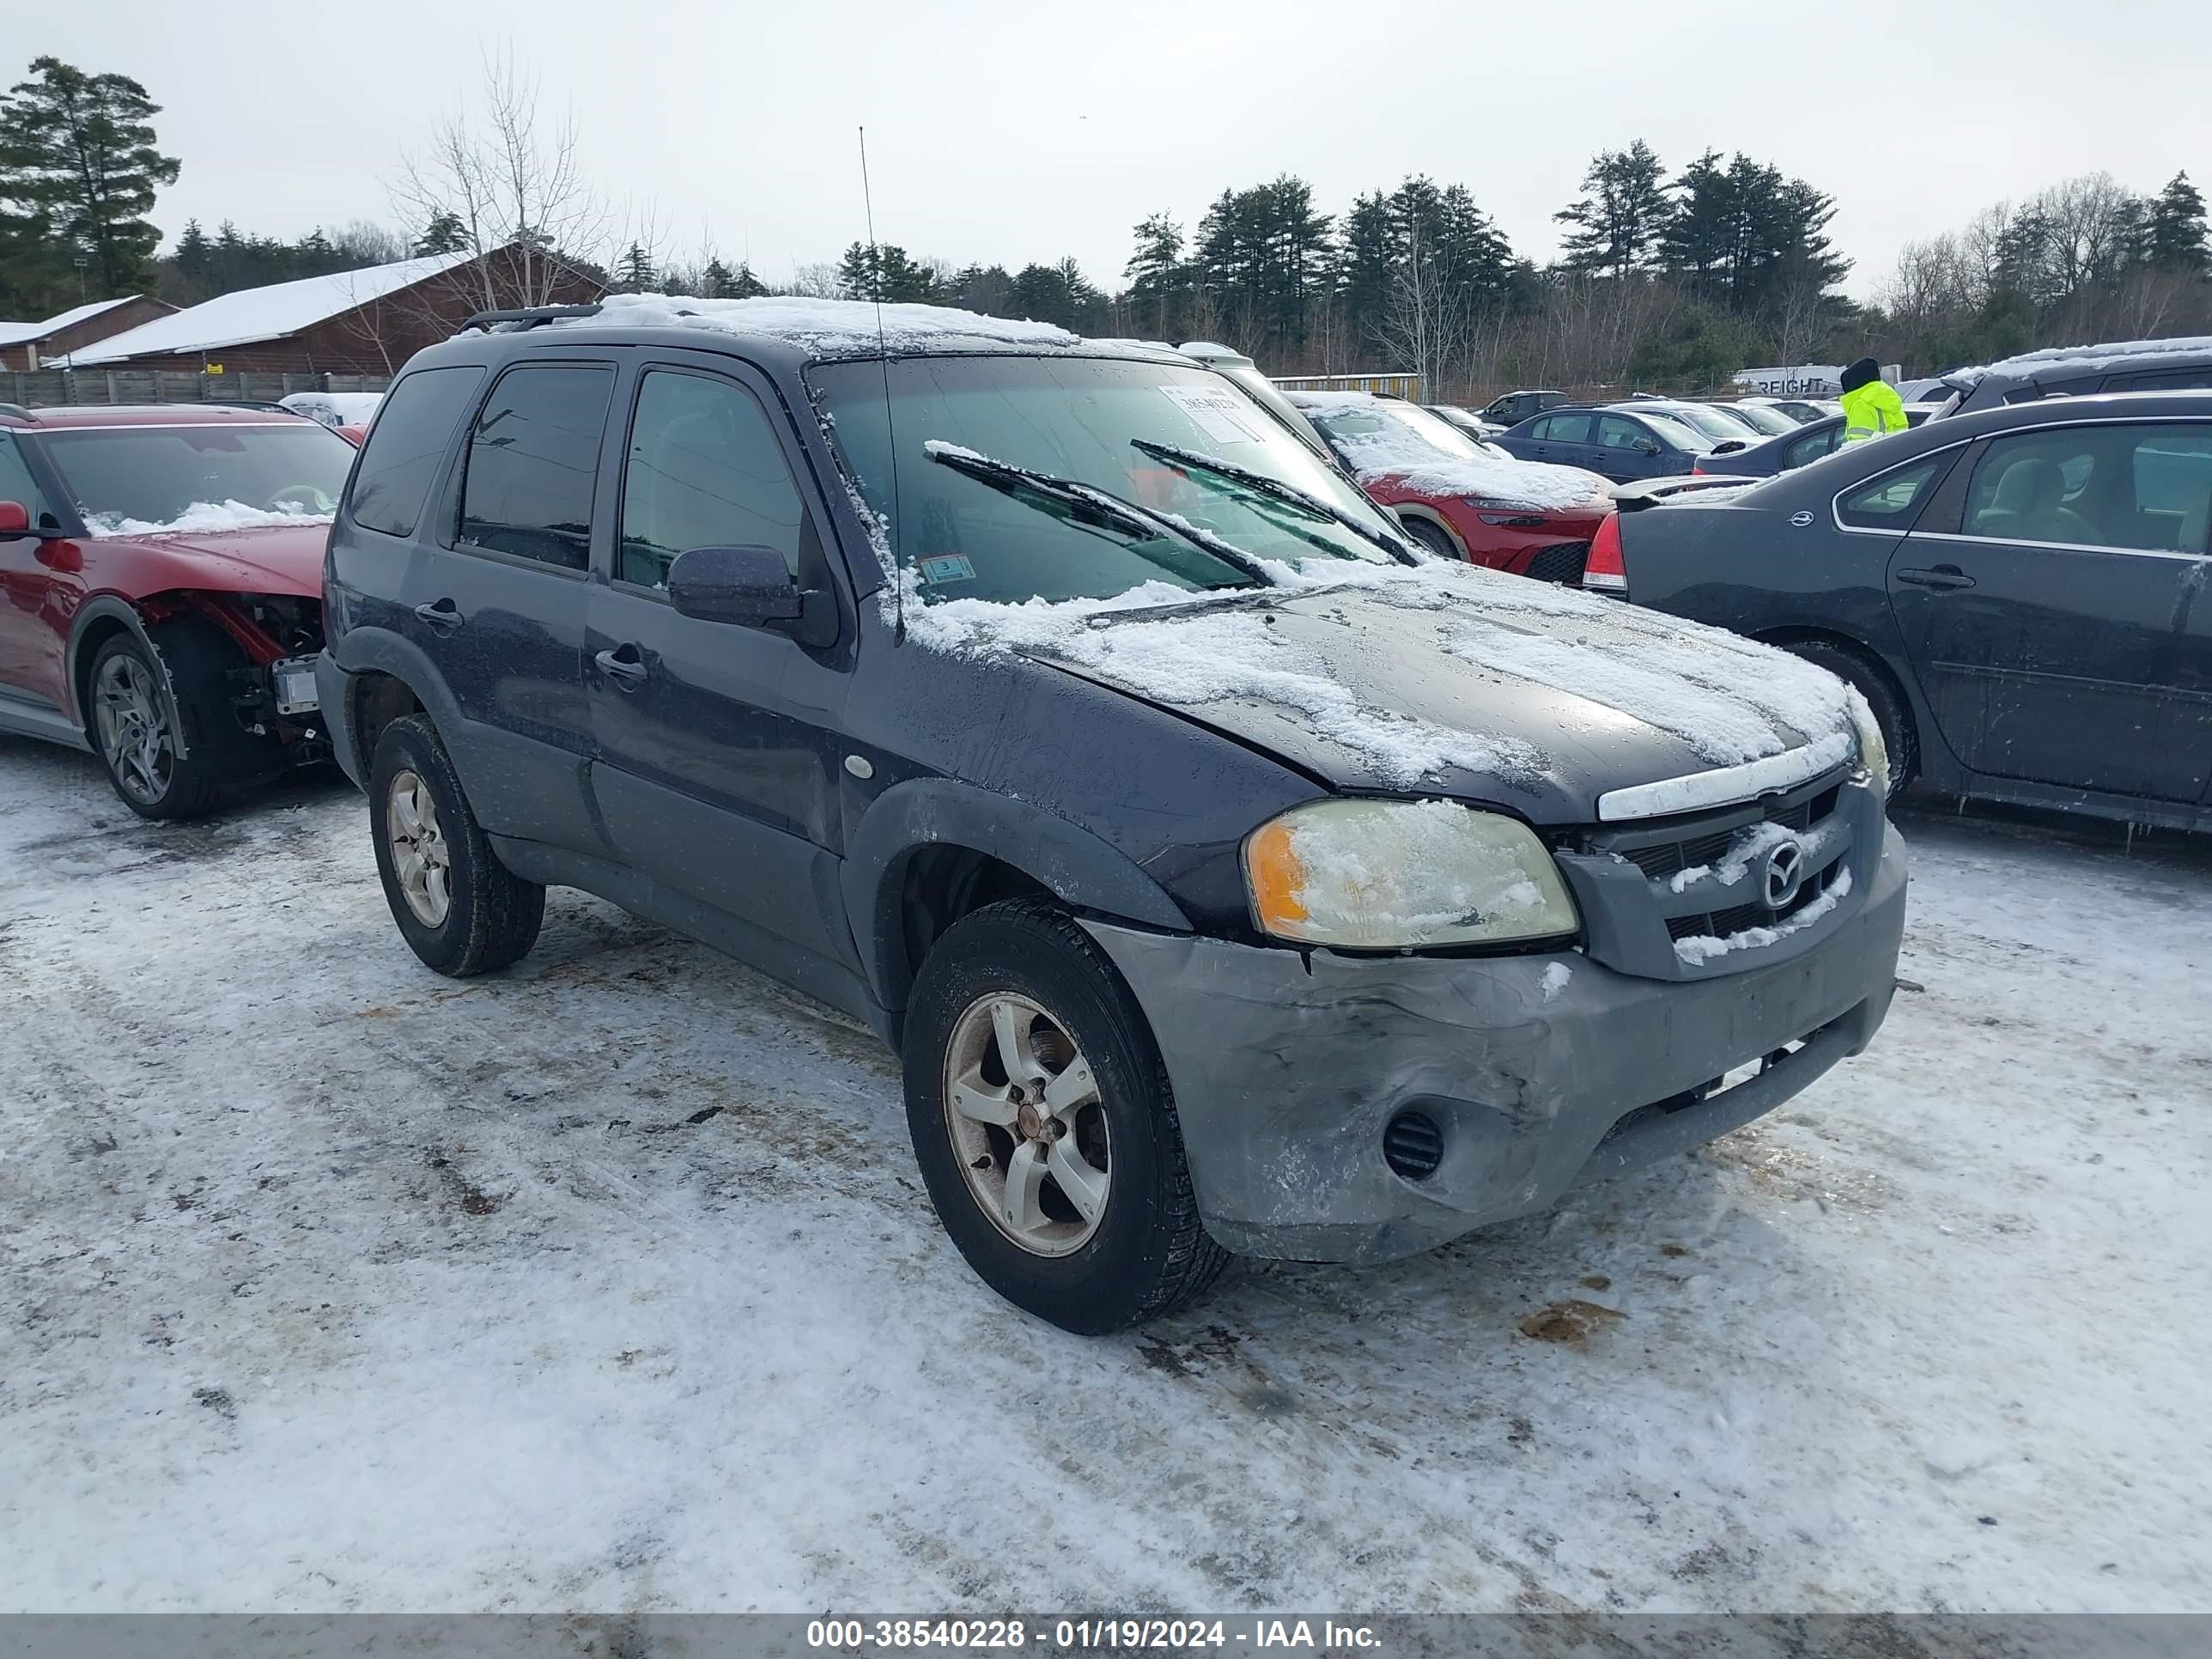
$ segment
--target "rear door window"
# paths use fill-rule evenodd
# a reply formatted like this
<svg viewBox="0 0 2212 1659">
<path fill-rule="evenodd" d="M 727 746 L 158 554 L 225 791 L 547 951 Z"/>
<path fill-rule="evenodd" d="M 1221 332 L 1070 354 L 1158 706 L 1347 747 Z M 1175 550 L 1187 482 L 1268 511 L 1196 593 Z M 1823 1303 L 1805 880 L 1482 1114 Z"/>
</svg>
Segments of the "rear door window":
<svg viewBox="0 0 2212 1659">
<path fill-rule="evenodd" d="M 1904 532 L 1910 527 L 1938 479 L 1948 468 L 1953 455 L 1947 453 L 1892 470 L 1838 496 L 1836 509 L 1840 521 L 1848 526 Z"/>
<path fill-rule="evenodd" d="M 355 472 L 349 511 L 356 525 L 400 538 L 413 534 L 432 482 L 442 464 L 462 413 L 482 384 L 485 371 L 477 366 L 422 369 L 403 377 L 386 400 Z"/>
<path fill-rule="evenodd" d="M 1534 435 L 1548 441 L 1585 444 L 1590 441 L 1592 418 L 1588 414 L 1552 415 L 1538 423 Z"/>
<path fill-rule="evenodd" d="M 614 378 L 612 367 L 595 364 L 545 363 L 516 366 L 502 374 L 479 414 L 471 434 L 459 529 L 459 544 L 514 556 L 578 572 L 587 569 L 596 476 Z"/>
</svg>

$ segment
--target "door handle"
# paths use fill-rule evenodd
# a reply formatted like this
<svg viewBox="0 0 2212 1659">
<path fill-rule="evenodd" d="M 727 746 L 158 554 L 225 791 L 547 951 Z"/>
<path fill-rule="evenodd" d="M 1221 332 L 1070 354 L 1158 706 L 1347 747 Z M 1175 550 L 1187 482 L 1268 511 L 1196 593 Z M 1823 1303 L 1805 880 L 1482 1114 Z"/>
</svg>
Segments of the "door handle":
<svg viewBox="0 0 2212 1659">
<path fill-rule="evenodd" d="M 1970 588 L 1976 585 L 1975 580 L 1952 564 L 1930 568 L 1904 568 L 1894 573 L 1899 582 L 1939 591 Z"/>
<path fill-rule="evenodd" d="M 415 615 L 423 622 L 437 626 L 457 626 L 464 621 L 463 616 L 451 599 L 442 599 L 434 604 L 421 605 L 415 607 Z"/>
<path fill-rule="evenodd" d="M 625 644 L 612 650 L 604 650 L 596 653 L 594 660 L 602 672 L 625 689 L 644 679 L 649 672 L 633 645 Z"/>
</svg>

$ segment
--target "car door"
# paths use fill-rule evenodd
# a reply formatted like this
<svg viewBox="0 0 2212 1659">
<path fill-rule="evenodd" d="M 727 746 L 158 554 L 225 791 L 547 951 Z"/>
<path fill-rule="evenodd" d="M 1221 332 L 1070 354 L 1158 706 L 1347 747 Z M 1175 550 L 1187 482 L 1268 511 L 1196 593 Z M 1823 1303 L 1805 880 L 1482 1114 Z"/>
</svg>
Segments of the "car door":
<svg viewBox="0 0 2212 1659">
<path fill-rule="evenodd" d="M 65 706 L 64 664 L 67 629 L 82 584 L 76 573 L 82 558 L 78 543 L 41 540 L 34 533 L 0 540 L 0 702 L 20 702 L 39 716 L 54 716 Z M 0 499 L 23 506 L 29 526 L 52 522 L 46 497 L 15 436 L 0 430 Z"/>
<path fill-rule="evenodd" d="M 1659 442 L 1642 422 L 1627 416 L 1605 413 L 1595 419 L 1594 439 L 1596 459 L 1587 464 L 1607 477 L 1623 483 L 1658 476 L 1662 469 Z"/>
<path fill-rule="evenodd" d="M 1601 470 L 1592 442 L 1593 417 L 1586 413 L 1552 414 L 1543 416 L 1538 426 L 1544 434 L 1540 453 L 1531 458 L 1552 463 Z"/>
<path fill-rule="evenodd" d="M 2198 799 L 2212 755 L 2212 697 L 2184 684 L 2185 621 L 2205 580 L 2206 513 L 2212 500 L 2212 422 L 2081 422 L 2008 433 L 1973 446 L 1944 495 L 1892 553 L 1887 585 L 1893 612 L 1943 739 L 1968 767 L 1992 776 L 2162 800 Z"/>
<path fill-rule="evenodd" d="M 842 843 L 838 777 L 845 747 L 836 740 L 848 679 L 836 650 L 805 646 L 784 633 L 681 616 L 664 586 L 674 559 L 692 547 L 771 546 L 800 588 L 826 588 L 834 580 L 822 541 L 823 508 L 800 480 L 811 478 L 769 383 L 722 357 L 693 361 L 672 356 L 642 366 L 629 400 L 607 582 L 593 593 L 587 647 L 596 757 L 590 775 L 615 856 L 643 875 L 812 955 L 857 969 L 836 881 Z"/>
<path fill-rule="evenodd" d="M 604 848 L 592 814 L 586 771 L 592 739 L 583 665 L 595 500 L 617 369 L 606 361 L 549 357 L 510 365 L 499 373 L 465 431 L 443 504 L 416 538 L 404 584 L 410 604 L 397 608 L 392 623 L 429 659 L 458 708 L 459 730 L 443 732 L 481 822 L 491 832 L 587 852 Z M 377 423 L 361 471 L 368 474 L 393 426 L 408 377 Z M 356 495 L 371 488 L 367 477 L 356 481 Z"/>
</svg>

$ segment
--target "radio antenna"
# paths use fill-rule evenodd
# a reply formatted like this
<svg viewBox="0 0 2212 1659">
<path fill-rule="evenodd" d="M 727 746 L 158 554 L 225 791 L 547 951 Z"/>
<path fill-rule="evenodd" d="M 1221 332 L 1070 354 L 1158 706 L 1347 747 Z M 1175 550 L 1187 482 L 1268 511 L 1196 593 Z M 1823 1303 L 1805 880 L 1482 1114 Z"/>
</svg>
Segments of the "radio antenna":
<svg viewBox="0 0 2212 1659">
<path fill-rule="evenodd" d="M 903 574 L 898 553 L 900 524 L 897 452 L 891 400 L 887 341 L 883 318 L 882 264 L 873 225 L 864 124 L 858 130 L 869 254 L 868 266 L 878 334 L 888 451 L 890 507 L 890 544 L 893 560 L 891 574 L 894 586 L 895 644 L 903 645 L 906 635 L 903 611 Z"/>
</svg>

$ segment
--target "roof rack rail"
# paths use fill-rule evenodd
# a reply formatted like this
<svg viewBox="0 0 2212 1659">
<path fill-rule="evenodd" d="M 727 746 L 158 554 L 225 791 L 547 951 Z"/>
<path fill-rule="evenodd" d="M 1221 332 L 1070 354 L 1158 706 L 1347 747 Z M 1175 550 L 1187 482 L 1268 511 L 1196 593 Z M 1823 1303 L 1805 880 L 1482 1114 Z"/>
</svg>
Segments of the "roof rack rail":
<svg viewBox="0 0 2212 1659">
<path fill-rule="evenodd" d="M 0 402 L 0 416 L 19 419 L 38 424 L 39 417 L 31 410 L 19 404 L 9 402 Z"/>
<path fill-rule="evenodd" d="M 598 315 L 603 307 L 596 302 L 578 305 L 537 307 L 483 311 L 471 315 L 456 332 L 476 329 L 520 331 L 561 319 Z"/>
</svg>

